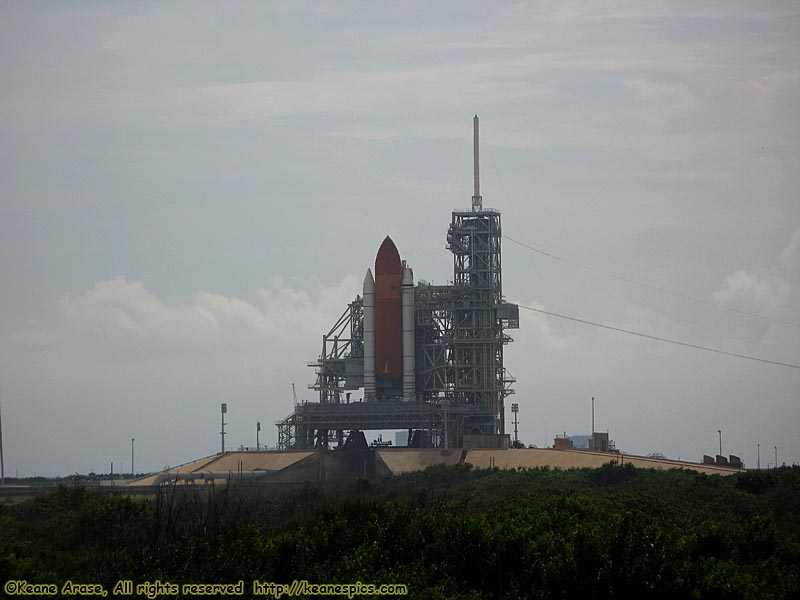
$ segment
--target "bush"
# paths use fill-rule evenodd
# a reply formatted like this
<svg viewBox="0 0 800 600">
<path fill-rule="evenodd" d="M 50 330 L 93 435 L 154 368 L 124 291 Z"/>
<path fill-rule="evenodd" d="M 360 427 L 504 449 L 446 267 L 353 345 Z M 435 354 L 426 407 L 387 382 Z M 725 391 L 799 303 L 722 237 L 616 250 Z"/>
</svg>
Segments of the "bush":
<svg viewBox="0 0 800 600">
<path fill-rule="evenodd" d="M 0 515 L 0 577 L 34 582 L 93 581 L 113 586 L 117 579 L 222 582 L 245 580 L 400 583 L 409 585 L 414 598 L 625 597 L 800 598 L 800 517 L 796 508 L 800 469 L 778 469 L 768 473 L 744 473 L 726 478 L 679 471 L 663 472 L 609 464 L 597 470 L 477 470 L 461 466 L 442 466 L 377 482 L 359 480 L 344 486 L 279 492 L 259 486 L 197 491 L 176 488 L 149 499 L 101 495 L 79 488 L 63 488 L 51 495 L 4 507 Z"/>
</svg>

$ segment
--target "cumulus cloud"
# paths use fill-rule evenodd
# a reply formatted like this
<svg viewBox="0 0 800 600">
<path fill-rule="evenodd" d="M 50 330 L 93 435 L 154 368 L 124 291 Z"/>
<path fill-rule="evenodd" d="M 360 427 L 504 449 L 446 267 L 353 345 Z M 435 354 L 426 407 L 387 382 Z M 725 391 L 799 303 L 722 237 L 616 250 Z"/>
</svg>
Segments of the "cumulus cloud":
<svg viewBox="0 0 800 600">
<path fill-rule="evenodd" d="M 790 242 L 776 258 L 774 265 L 768 268 L 757 270 L 737 270 L 726 278 L 723 287 L 713 293 L 714 300 L 724 305 L 776 318 L 796 319 L 798 315 L 793 315 L 788 311 L 797 305 L 796 301 L 800 292 L 800 230 L 796 230 Z"/>
<path fill-rule="evenodd" d="M 523 333 L 520 337 L 524 347 L 526 342 L 535 344 L 545 349 L 562 350 L 574 349 L 581 345 L 581 338 L 573 334 L 568 334 L 564 328 L 559 325 L 554 327 L 551 323 L 552 318 L 535 311 L 520 309 L 520 327 Z M 543 305 L 535 301 L 530 301 L 525 305 L 533 308 L 545 310 Z"/>
<path fill-rule="evenodd" d="M 777 94 L 787 88 L 795 88 L 800 87 L 800 71 L 785 70 L 776 71 L 764 77 L 749 81 L 751 87 L 756 93 L 766 96 L 772 96 Z"/>
<path fill-rule="evenodd" d="M 225 352 L 249 351 L 253 345 L 267 344 L 297 336 L 317 336 L 335 319 L 358 291 L 357 277 L 348 276 L 335 286 L 324 287 L 317 281 L 298 279 L 290 282 L 274 277 L 267 286 L 257 291 L 254 300 L 250 301 L 207 291 L 200 291 L 187 300 L 172 300 L 161 298 L 146 288 L 143 283 L 120 277 L 99 282 L 81 295 L 63 297 L 58 303 L 57 320 L 49 325 L 40 322 L 31 324 L 10 339 L 32 350 L 60 347 L 81 347 L 94 353 L 115 356 L 176 356 L 214 353 L 224 342 Z"/>
<path fill-rule="evenodd" d="M 714 300 L 723 304 L 751 311 L 759 311 L 773 314 L 785 305 L 790 295 L 790 287 L 788 283 L 771 273 L 761 274 L 744 270 L 739 270 L 725 278 L 725 287 L 714 293 Z"/>
<path fill-rule="evenodd" d="M 299 398 L 313 398 L 314 392 L 305 388 L 315 377 L 307 365 L 319 352 L 321 335 L 328 330 L 359 291 L 360 281 L 353 275 L 327 285 L 315 279 L 275 277 L 246 299 L 211 291 L 200 291 L 188 297 L 172 298 L 153 291 L 144 283 L 121 277 L 100 281 L 82 293 L 61 297 L 51 316 L 22 324 L 0 336 L 0 353 L 5 395 L 14 399 L 8 419 L 21 431 L 42 430 L 50 450 L 42 463 L 54 473 L 97 468 L 96 456 L 118 451 L 117 460 L 125 455 L 119 440 L 135 436 L 145 447 L 141 459 L 144 468 L 160 467 L 165 462 L 205 455 L 217 447 L 215 414 L 221 401 L 230 402 L 229 434 L 233 444 L 249 443 L 256 419 L 264 423 L 263 441 L 274 443 L 273 430 L 268 424 L 286 416 L 292 407 L 291 384 L 296 381 Z M 41 449 L 30 435 L 15 438 L 13 431 L 10 436 L 17 462 Z M 79 432 L 67 442 L 60 441 L 64 430 Z"/>
</svg>

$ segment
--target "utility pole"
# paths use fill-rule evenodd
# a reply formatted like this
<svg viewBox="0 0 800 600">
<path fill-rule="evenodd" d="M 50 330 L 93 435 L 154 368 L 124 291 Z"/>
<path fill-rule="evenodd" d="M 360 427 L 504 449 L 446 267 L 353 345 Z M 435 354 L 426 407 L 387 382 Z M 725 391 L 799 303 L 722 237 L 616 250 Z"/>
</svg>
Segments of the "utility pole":
<svg viewBox="0 0 800 600">
<path fill-rule="evenodd" d="M 778 466 L 778 453 L 777 455 L 778 447 L 776 446 L 774 447 L 775 453 L 775 468 L 779 467 Z"/>
<path fill-rule="evenodd" d="M 514 440 L 515 446 L 518 442 L 518 417 L 519 407 L 518 403 L 512 403 L 512 412 L 514 415 Z"/>
<path fill-rule="evenodd" d="M 760 444 L 757 444 L 757 470 L 760 470 Z"/>
<path fill-rule="evenodd" d="M 0 402 L 0 485 L 4 485 L 4 470 L 3 453 L 2 430 L 2 405 Z"/>
<path fill-rule="evenodd" d="M 260 450 L 260 445 L 259 436 L 261 428 L 261 425 L 259 420 L 256 425 L 256 430 L 257 446 L 257 450 Z"/>
<path fill-rule="evenodd" d="M 227 404 L 222 402 L 221 407 L 221 453 L 225 453 L 225 415 L 227 411 Z"/>
<path fill-rule="evenodd" d="M 720 458 L 722 455 L 722 441 L 721 430 L 718 430 L 719 438 L 719 452 Z"/>
</svg>

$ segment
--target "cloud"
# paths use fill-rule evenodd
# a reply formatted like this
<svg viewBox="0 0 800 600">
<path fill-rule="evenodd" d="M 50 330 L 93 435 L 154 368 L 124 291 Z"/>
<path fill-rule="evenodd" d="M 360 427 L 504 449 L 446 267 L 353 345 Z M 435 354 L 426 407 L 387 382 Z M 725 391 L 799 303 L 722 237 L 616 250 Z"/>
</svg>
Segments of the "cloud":
<svg viewBox="0 0 800 600">
<path fill-rule="evenodd" d="M 776 258 L 775 264 L 770 268 L 752 271 L 741 269 L 734 272 L 725 279 L 724 286 L 713 294 L 713 300 L 727 306 L 777 318 L 782 317 L 793 319 L 798 318 L 786 312 L 797 305 L 797 300 L 800 293 L 800 230 L 795 230 L 790 242 Z"/>
<path fill-rule="evenodd" d="M 468 107 L 476 106 L 489 95 L 496 101 L 509 101 L 529 98 L 543 91 L 539 87 L 521 78 L 508 77 L 510 71 L 518 70 L 513 65 L 479 62 L 475 63 L 433 65 L 377 71 L 347 71 L 327 74 L 315 79 L 300 81 L 263 81 L 210 86 L 197 89 L 199 97 L 222 103 L 229 118 L 245 120 L 292 116 L 319 115 L 334 113 L 361 113 L 378 111 L 382 114 L 414 108 L 432 112 L 444 104 Z"/>
<path fill-rule="evenodd" d="M 582 344 L 581 336 L 568 334 L 564 328 L 559 325 L 555 327 L 551 325 L 551 320 L 555 319 L 534 311 L 520 309 L 520 328 L 522 332 L 521 339 L 536 345 L 544 349 L 565 350 L 575 349 Z M 545 306 L 535 301 L 530 301 L 525 305 L 535 308 L 544 310 Z"/>
<path fill-rule="evenodd" d="M 627 79 L 623 81 L 624 85 L 642 97 L 677 112 L 683 112 L 696 109 L 698 104 L 696 99 L 689 89 L 688 85 L 684 83 L 671 83 L 642 79 Z"/>
<path fill-rule="evenodd" d="M 41 431 L 48 449 L 36 467 L 56 474 L 96 468 L 98 456 L 117 451 L 116 458 L 124 457 L 119 440 L 134 436 L 143 443 L 142 465 L 147 469 L 210 453 L 216 446 L 218 403 L 226 400 L 231 408 L 230 435 L 231 444 L 249 443 L 256 419 L 266 424 L 261 440 L 274 443 L 274 430 L 267 425 L 287 415 L 292 406 L 291 384 L 296 381 L 299 398 L 314 399 L 315 392 L 305 387 L 315 376 L 306 365 L 319 353 L 321 335 L 328 331 L 360 289 L 356 276 L 347 276 L 329 286 L 315 279 L 273 277 L 248 299 L 202 290 L 186 298 L 171 298 L 154 292 L 143 283 L 121 277 L 100 281 L 82 293 L 61 297 L 51 318 L 26 323 L 0 337 L 0 362 L 3 368 L 3 395 L 13 399 L 7 416 L 21 436 L 11 431 L 9 444 L 22 473 L 23 459 L 43 450 L 26 431 Z M 68 441 L 58 441 L 64 430 L 73 432 Z"/>
<path fill-rule="evenodd" d="M 800 228 L 793 233 L 791 241 L 781 253 L 780 258 L 781 262 L 787 271 L 791 273 L 795 276 L 800 277 Z"/>
<path fill-rule="evenodd" d="M 774 314 L 785 305 L 790 295 L 790 287 L 787 282 L 771 274 L 761 274 L 744 270 L 739 270 L 725 278 L 725 287 L 715 292 L 713 296 L 714 300 L 725 305 L 754 312 Z"/>
<path fill-rule="evenodd" d="M 53 324 L 35 323 L 11 337 L 14 342 L 31 350 L 59 349 L 80 347 L 91 354 L 109 357 L 142 357 L 217 354 L 222 347 L 227 355 L 251 351 L 254 346 L 274 344 L 279 340 L 286 342 L 296 336 L 317 336 L 333 322 L 358 290 L 357 277 L 347 276 L 337 285 L 324 287 L 318 281 L 297 279 L 287 282 L 281 278 L 272 278 L 268 286 L 257 291 L 255 300 L 251 301 L 206 291 L 198 292 L 186 301 L 162 299 L 140 283 L 121 277 L 99 282 L 81 295 L 63 297 L 58 303 L 57 320 Z"/>
<path fill-rule="evenodd" d="M 800 72 L 791 70 L 784 70 L 780 71 L 776 71 L 764 77 L 749 81 L 750 87 L 756 92 L 761 95 L 768 96 L 773 96 L 788 88 L 796 88 L 800 87 Z"/>
<path fill-rule="evenodd" d="M 738 263 L 737 255 L 757 256 L 767 232 L 797 228 L 797 2 L 617 3 L 555 2 L 463 6 L 456 19 L 447 9 L 395 10 L 353 4 L 271 4 L 243 12 L 199 5 L 187 21 L 185 6 L 83 3 L 44 8 L 32 2 L 0 5 L 2 96 L 2 257 L 5 291 L 0 319 L 0 385 L 12 411 L 11 453 L 57 471 L 112 451 L 120 439 L 150 431 L 153 457 L 199 456 L 216 448 L 218 401 L 230 401 L 232 439 L 249 440 L 252 420 L 283 417 L 291 408 L 291 381 L 301 390 L 314 376 L 304 364 L 319 352 L 320 339 L 358 290 L 358 280 L 271 279 L 253 293 L 226 293 L 220 284 L 249 289 L 255 273 L 331 273 L 332 259 L 313 250 L 280 254 L 286 235 L 264 233 L 273 221 L 340 256 L 336 266 L 358 259 L 350 243 L 359 234 L 408 228 L 408 242 L 441 273 L 450 268 L 437 236 L 432 243 L 413 222 L 469 198 L 471 115 L 482 116 L 487 204 L 503 209 L 506 222 L 546 249 L 568 243 L 571 255 L 678 290 L 741 308 L 798 322 L 800 233 L 766 265 Z M 763 418 L 777 444 L 787 443 L 797 418 L 795 374 L 524 312 L 506 357 L 519 380 L 518 394 L 561 422 L 566 397 L 618 396 L 620 414 L 632 414 L 627 440 L 649 450 L 661 428 L 673 449 L 692 442 L 685 425 L 736 417 L 748 433 Z M 553 286 L 557 311 L 645 332 L 793 362 L 800 338 L 792 327 L 609 287 L 598 290 L 555 270 L 547 284 Z M 644 415 L 644 407 L 674 406 L 672 398 L 683 398 L 688 412 L 664 421 Z M 504 261 L 516 297 L 536 297 L 534 283 L 510 277 L 512 263 Z M 241 261 L 241 270 L 221 275 L 221 254 Z M 107 279 L 109 267 L 120 273 L 147 273 L 147 280 Z M 762 400 L 750 413 L 729 409 L 755 396 Z"/>
</svg>

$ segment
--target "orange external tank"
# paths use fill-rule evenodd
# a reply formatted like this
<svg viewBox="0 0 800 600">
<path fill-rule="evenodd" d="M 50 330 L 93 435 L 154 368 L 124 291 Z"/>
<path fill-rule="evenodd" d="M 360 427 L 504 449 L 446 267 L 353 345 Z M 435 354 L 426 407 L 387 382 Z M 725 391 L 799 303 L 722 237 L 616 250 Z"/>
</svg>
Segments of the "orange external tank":
<svg viewBox="0 0 800 600">
<path fill-rule="evenodd" d="M 393 241 L 388 235 L 381 244 L 375 260 L 375 374 L 378 379 L 390 380 L 400 378 L 402 374 L 402 307 L 401 290 L 403 275 L 403 269 L 399 253 Z"/>
</svg>

